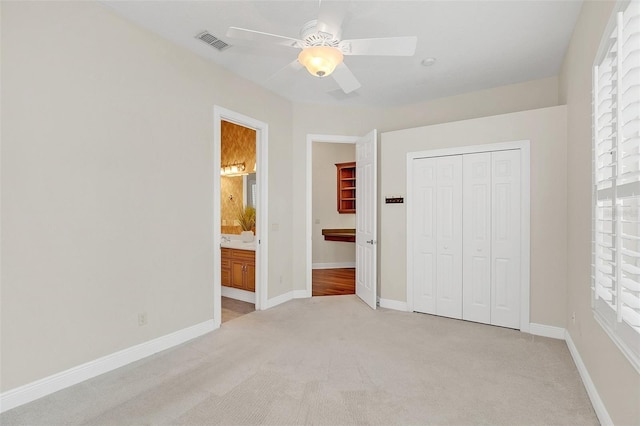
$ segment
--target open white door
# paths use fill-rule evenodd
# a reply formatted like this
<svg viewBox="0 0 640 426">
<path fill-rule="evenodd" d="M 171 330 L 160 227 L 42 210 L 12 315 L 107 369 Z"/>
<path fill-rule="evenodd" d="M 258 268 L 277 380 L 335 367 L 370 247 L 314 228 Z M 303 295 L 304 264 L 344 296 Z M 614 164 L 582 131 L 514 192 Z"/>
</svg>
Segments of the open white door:
<svg viewBox="0 0 640 426">
<path fill-rule="evenodd" d="M 376 269 L 377 249 L 376 251 L 377 227 L 376 223 L 377 193 L 376 180 L 377 130 L 373 130 L 356 142 L 356 195 L 357 199 L 356 212 L 356 294 L 372 308 L 376 310 L 377 282 Z"/>
</svg>

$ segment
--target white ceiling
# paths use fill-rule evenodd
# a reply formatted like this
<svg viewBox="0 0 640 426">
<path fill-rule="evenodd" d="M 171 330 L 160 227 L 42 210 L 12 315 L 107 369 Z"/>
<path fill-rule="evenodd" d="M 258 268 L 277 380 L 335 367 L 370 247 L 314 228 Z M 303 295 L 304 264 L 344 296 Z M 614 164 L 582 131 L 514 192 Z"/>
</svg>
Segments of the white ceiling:
<svg viewBox="0 0 640 426">
<path fill-rule="evenodd" d="M 207 1 L 105 1 L 101 2 L 129 20 L 293 101 L 309 103 L 380 106 L 403 105 L 478 90 L 557 75 L 582 4 L 582 0 L 504 1 L 350 1 L 343 25 L 342 40 L 375 37 L 418 36 L 416 54 L 412 57 L 345 56 L 345 62 L 363 86 L 350 95 L 344 95 L 332 78 L 317 78 L 302 70 L 276 73 L 296 58 L 299 50 L 285 46 L 255 45 L 226 37 L 227 28 L 234 26 L 297 38 L 303 23 L 318 17 L 319 0 L 277 1 L 225 1 L 211 0 Z M 194 37 L 205 30 L 231 44 L 232 48 L 219 52 Z M 431 67 L 421 66 L 421 60 L 434 56 L 438 61 Z"/>
</svg>

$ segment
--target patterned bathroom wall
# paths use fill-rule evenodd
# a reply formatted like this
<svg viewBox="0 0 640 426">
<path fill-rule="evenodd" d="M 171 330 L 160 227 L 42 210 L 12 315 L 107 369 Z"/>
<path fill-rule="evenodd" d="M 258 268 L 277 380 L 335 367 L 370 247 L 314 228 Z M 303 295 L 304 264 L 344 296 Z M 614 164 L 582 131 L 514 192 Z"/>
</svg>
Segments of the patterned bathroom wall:
<svg viewBox="0 0 640 426">
<path fill-rule="evenodd" d="M 245 163 L 246 171 L 252 172 L 256 163 L 256 131 L 227 121 L 221 121 L 221 164 Z M 230 177 L 221 176 L 221 232 L 228 234 L 240 234 L 241 227 L 235 225 L 238 213 L 243 208 L 243 180 L 242 176 Z"/>
</svg>

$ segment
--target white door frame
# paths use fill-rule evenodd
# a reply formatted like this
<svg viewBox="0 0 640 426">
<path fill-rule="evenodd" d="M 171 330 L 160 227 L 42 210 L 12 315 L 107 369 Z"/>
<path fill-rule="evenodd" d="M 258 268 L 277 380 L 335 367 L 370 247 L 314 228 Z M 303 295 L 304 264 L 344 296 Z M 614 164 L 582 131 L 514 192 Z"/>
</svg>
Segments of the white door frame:
<svg viewBox="0 0 640 426">
<path fill-rule="evenodd" d="M 220 174 L 221 154 L 221 120 L 227 121 L 256 131 L 257 187 L 256 199 L 257 203 L 256 216 L 256 246 L 255 259 L 256 263 L 255 310 L 267 309 L 268 260 L 268 124 L 222 107 L 214 105 L 213 181 L 213 233 L 214 255 L 213 259 L 214 275 L 213 287 L 214 307 L 214 323 L 217 329 L 221 323 L 221 251 L 219 250 L 221 242 L 221 207 L 220 192 L 221 178 Z"/>
<path fill-rule="evenodd" d="M 307 134 L 306 141 L 306 215 L 305 219 L 306 223 L 306 263 L 307 267 L 306 274 L 306 278 L 305 297 L 312 297 L 312 205 L 312 166 L 313 168 L 312 148 L 314 142 L 325 143 L 342 143 L 355 144 L 361 137 L 353 136 L 332 135 L 312 134 Z"/>
<path fill-rule="evenodd" d="M 520 331 L 529 332 L 530 326 L 530 140 L 525 140 L 508 142 L 448 148 L 407 153 L 407 166 L 406 170 L 407 194 L 412 194 L 413 186 L 412 178 L 413 174 L 413 159 L 476 153 L 519 149 L 521 154 L 521 279 Z M 413 238 L 412 229 L 414 228 L 412 215 L 413 201 L 411 197 L 407 197 L 406 214 L 407 226 L 406 230 L 407 240 L 406 250 L 407 254 L 407 305 L 409 311 L 413 311 Z"/>
</svg>

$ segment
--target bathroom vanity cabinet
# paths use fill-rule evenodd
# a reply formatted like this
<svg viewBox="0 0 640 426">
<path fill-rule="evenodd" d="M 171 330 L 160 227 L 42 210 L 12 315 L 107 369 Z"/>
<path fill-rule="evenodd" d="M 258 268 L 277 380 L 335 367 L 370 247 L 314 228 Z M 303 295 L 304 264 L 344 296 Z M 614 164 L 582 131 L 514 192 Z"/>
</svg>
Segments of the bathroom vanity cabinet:
<svg viewBox="0 0 640 426">
<path fill-rule="evenodd" d="M 225 248 L 221 248 L 221 285 L 231 287 L 251 292 L 255 292 L 255 252 L 250 250 L 245 250 Z"/>
</svg>

